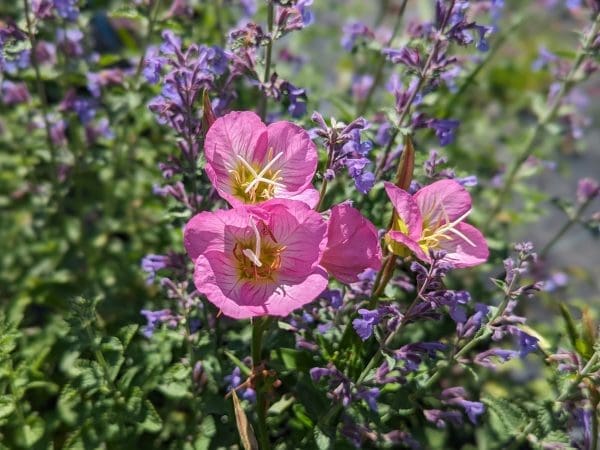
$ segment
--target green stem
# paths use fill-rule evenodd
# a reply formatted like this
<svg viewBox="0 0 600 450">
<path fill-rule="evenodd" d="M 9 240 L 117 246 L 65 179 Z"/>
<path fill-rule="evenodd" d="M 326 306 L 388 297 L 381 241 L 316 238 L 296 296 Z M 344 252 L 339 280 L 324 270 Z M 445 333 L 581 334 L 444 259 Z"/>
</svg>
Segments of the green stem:
<svg viewBox="0 0 600 450">
<path fill-rule="evenodd" d="M 365 113 L 369 106 L 375 91 L 381 81 L 383 74 L 386 59 L 384 55 L 380 53 L 378 56 L 378 60 L 374 78 L 371 86 L 364 101 L 359 105 L 357 112 L 357 116 L 361 116 Z M 389 47 L 392 43 L 399 31 L 406 5 L 408 0 L 403 0 L 398 13 L 392 34 L 388 41 L 386 46 Z"/>
<path fill-rule="evenodd" d="M 489 63 L 503 46 L 509 37 L 513 36 L 516 29 L 524 23 L 524 16 L 519 16 L 496 38 L 492 47 L 486 54 L 485 58 L 472 70 L 460 86 L 458 90 L 453 94 L 448 102 L 444 113 L 444 117 L 448 118 L 451 114 L 453 108 L 457 103 L 457 101 L 473 83 L 479 74 Z"/>
<path fill-rule="evenodd" d="M 375 175 L 377 177 L 381 173 L 388 158 L 399 129 L 403 127 L 404 122 L 407 117 L 410 117 L 409 113 L 412 109 L 412 104 L 417 95 L 421 90 L 426 80 L 429 80 L 429 71 L 434 58 L 437 54 L 442 41 L 441 37 L 437 37 L 430 51 L 427 59 L 419 74 L 417 83 L 400 114 L 398 120 L 398 129 L 393 133 L 376 170 Z M 455 0 L 451 0 L 446 8 L 448 8 L 441 24 L 438 35 L 441 36 L 444 32 L 455 4 Z"/>
<path fill-rule="evenodd" d="M 600 352 L 596 351 L 592 356 L 588 362 L 575 378 L 563 391 L 559 397 L 554 401 L 557 403 L 561 403 L 565 401 L 573 390 L 580 384 L 583 379 L 591 373 L 591 371 L 595 369 L 596 364 L 600 361 Z M 536 422 L 531 420 L 523 429 L 508 448 L 509 450 L 514 449 L 521 448 L 521 444 L 525 441 L 529 433 L 535 428 Z M 596 434 L 596 441 L 590 448 L 593 450 L 597 447 L 597 431 Z M 592 413 L 596 416 L 596 410 Z M 596 422 L 597 424 L 597 417 Z"/>
<path fill-rule="evenodd" d="M 266 50 L 265 69 L 263 82 L 268 84 L 271 73 L 272 48 L 273 46 L 273 33 L 274 11 L 274 5 L 273 0 L 268 0 L 268 27 L 269 39 Z M 261 119 L 265 121 L 267 110 L 267 105 L 268 101 L 266 93 L 261 97 L 259 110 Z"/>
<path fill-rule="evenodd" d="M 267 427 L 266 426 L 267 404 L 267 399 L 265 393 L 265 388 L 262 374 L 257 374 L 256 370 L 261 368 L 262 362 L 262 349 L 263 335 L 269 324 L 268 319 L 258 318 L 253 320 L 252 327 L 251 356 L 252 355 L 253 374 L 257 376 L 256 395 L 256 407 L 258 423 L 258 439 L 261 450 L 268 450 L 270 446 Z"/>
<path fill-rule="evenodd" d="M 334 146 L 332 144 L 328 150 L 328 155 L 326 164 L 325 168 L 323 172 L 323 179 L 320 190 L 319 198 L 319 202 L 316 209 L 317 211 L 321 211 L 323 204 L 328 184 L 328 182 L 325 175 L 327 171 L 331 166 L 333 159 L 334 150 Z"/>
<path fill-rule="evenodd" d="M 501 303 L 485 326 L 479 330 L 473 339 L 468 342 L 457 352 L 450 356 L 449 360 L 443 364 L 437 367 L 433 374 L 427 379 L 421 388 L 422 391 L 428 391 L 440 377 L 445 369 L 449 367 L 457 360 L 465 355 L 479 344 L 487 340 L 493 333 L 493 324 L 505 311 L 512 297 L 515 284 L 519 278 L 517 271 L 515 274 L 506 289 L 504 297 Z M 522 267 L 523 262 L 521 262 L 518 268 Z"/>
<path fill-rule="evenodd" d="M 593 199 L 592 197 L 581 204 L 575 212 L 569 219 L 561 228 L 548 242 L 542 249 L 539 254 L 541 258 L 545 258 L 548 254 L 551 249 L 562 237 L 575 223 L 577 223 Z"/>
<path fill-rule="evenodd" d="M 50 124 L 48 120 L 48 105 L 46 93 L 42 81 L 39 66 L 36 55 L 36 40 L 32 21 L 30 17 L 29 4 L 29 0 L 23 0 L 28 37 L 31 45 L 31 53 L 30 60 L 35 72 L 36 86 L 41 104 L 47 144 L 50 151 L 51 165 L 50 178 L 52 185 L 56 184 L 55 176 L 56 177 L 55 171 L 57 168 L 56 153 L 56 149 L 52 140 Z"/>
<path fill-rule="evenodd" d="M 161 0 L 155 0 L 152 10 L 148 19 L 149 21 L 148 32 L 144 38 L 143 47 L 143 51 L 139 61 L 137 67 L 136 71 L 134 75 L 134 81 L 137 81 L 142 71 L 149 44 L 153 34 L 160 6 Z"/>
<path fill-rule="evenodd" d="M 579 70 L 588 55 L 600 28 L 600 14 L 598 14 L 576 57 L 573 65 L 569 73 L 563 82 L 558 92 L 553 98 L 550 108 L 539 120 L 527 139 L 522 149 L 507 175 L 504 183 L 488 216 L 483 228 L 487 230 L 495 218 L 502 208 L 512 190 L 515 179 L 521 167 L 533 153 L 539 137 L 546 126 L 550 122 L 554 119 L 566 94 L 569 92 L 576 81 Z"/>
</svg>

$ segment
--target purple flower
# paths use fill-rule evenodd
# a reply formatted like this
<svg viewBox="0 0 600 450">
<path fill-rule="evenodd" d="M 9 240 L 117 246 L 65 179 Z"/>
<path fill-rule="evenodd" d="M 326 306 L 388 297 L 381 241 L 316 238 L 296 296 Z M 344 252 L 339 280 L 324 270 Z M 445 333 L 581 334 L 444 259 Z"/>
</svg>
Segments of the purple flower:
<svg viewBox="0 0 600 450">
<path fill-rule="evenodd" d="M 40 20 L 44 20 L 49 19 L 53 17 L 53 13 L 54 5 L 52 0 L 31 0 L 31 8 L 33 13 L 36 18 Z"/>
<path fill-rule="evenodd" d="M 374 310 L 360 309 L 359 308 L 358 313 L 361 317 L 353 320 L 352 324 L 357 333 L 363 341 L 365 341 L 370 338 L 373 333 L 374 327 L 376 325 L 382 320 L 382 312 L 378 309 Z"/>
<path fill-rule="evenodd" d="M 341 291 L 337 289 L 326 289 L 321 295 L 320 297 L 328 301 L 331 307 L 335 309 L 339 309 L 343 304 L 343 295 Z"/>
<path fill-rule="evenodd" d="M 241 369 L 236 366 L 230 375 L 224 376 L 224 381 L 228 383 L 227 391 L 235 390 L 245 399 L 251 402 L 255 402 L 256 398 L 256 392 L 252 388 L 236 389 L 242 384 L 241 373 Z"/>
<path fill-rule="evenodd" d="M 455 411 L 444 411 L 437 409 L 431 409 L 422 411 L 427 421 L 435 424 L 437 428 L 445 428 L 449 422 L 456 426 L 462 425 L 463 421 L 462 416 L 459 412 Z"/>
<path fill-rule="evenodd" d="M 519 344 L 519 357 L 524 358 L 530 353 L 537 351 L 539 339 L 536 338 L 520 330 L 519 330 L 518 334 Z"/>
<path fill-rule="evenodd" d="M 110 127 L 110 123 L 107 117 L 102 118 L 94 124 L 89 123 L 85 126 L 86 140 L 91 144 L 96 142 L 99 138 L 108 139 L 114 139 L 114 133 Z"/>
<path fill-rule="evenodd" d="M 462 399 L 457 402 L 457 403 L 464 408 L 466 413 L 470 420 L 473 424 L 477 424 L 477 418 L 485 412 L 485 407 L 482 402 L 478 402 L 470 401 Z"/>
<path fill-rule="evenodd" d="M 474 358 L 474 362 L 480 365 L 491 369 L 496 368 L 496 364 L 493 359 L 498 359 L 504 362 L 512 359 L 518 355 L 518 352 L 513 350 L 499 349 L 490 349 L 479 354 Z"/>
<path fill-rule="evenodd" d="M 357 393 L 357 397 L 361 399 L 365 400 L 369 407 L 373 412 L 377 412 L 378 410 L 376 401 L 380 394 L 380 390 L 377 388 L 372 388 L 368 389 L 362 389 Z"/>
<path fill-rule="evenodd" d="M 288 111 L 293 118 L 299 118 L 305 115 L 307 111 L 307 102 L 306 90 L 302 88 L 298 88 L 285 80 L 281 85 L 281 90 L 286 94 L 288 98 L 290 103 L 288 109 Z"/>
<path fill-rule="evenodd" d="M 167 255 L 148 254 L 141 260 L 141 267 L 143 271 L 147 273 L 146 283 L 149 285 L 155 281 L 158 271 L 166 269 L 172 269 L 182 273 L 185 269 L 185 260 L 182 255 L 175 253 L 171 253 Z M 166 193 L 170 195 L 170 192 Z"/>
<path fill-rule="evenodd" d="M 584 178 L 579 180 L 577 190 L 577 198 L 578 202 L 583 203 L 587 202 L 597 197 L 600 193 L 600 186 L 597 181 L 591 178 Z"/>
<path fill-rule="evenodd" d="M 90 73 L 86 74 L 87 83 L 87 87 L 93 97 L 100 97 L 102 88 L 111 85 L 121 85 L 124 80 L 124 72 L 119 69 L 107 69 L 96 73 Z"/>
<path fill-rule="evenodd" d="M 456 130 L 460 123 L 458 120 L 446 119 L 431 119 L 426 122 L 427 127 L 434 130 L 437 137 L 441 146 L 445 146 L 451 144 L 454 140 Z"/>
<path fill-rule="evenodd" d="M 362 75 L 355 78 L 352 84 L 352 93 L 355 101 L 360 102 L 365 100 L 374 82 L 374 78 L 370 75 Z"/>
<path fill-rule="evenodd" d="M 56 46 L 52 43 L 44 41 L 39 41 L 36 46 L 35 53 L 37 63 L 42 64 L 48 64 L 52 65 L 56 63 Z"/>
<path fill-rule="evenodd" d="M 419 53 L 417 49 L 412 48 L 408 47 L 404 47 L 400 49 L 387 48 L 382 50 L 382 53 L 394 64 L 402 64 L 414 71 L 418 72 L 421 68 L 421 58 Z"/>
<path fill-rule="evenodd" d="M 56 33 L 56 38 L 58 45 L 63 51 L 67 56 L 74 57 L 81 57 L 84 53 L 82 43 L 84 36 L 80 29 L 73 28 L 67 29 L 58 29 Z"/>
<path fill-rule="evenodd" d="M 256 15 L 257 7 L 256 0 L 240 0 L 240 5 L 242 9 L 243 13 L 244 16 L 249 18 L 250 17 L 254 16 L 255 13 Z"/>
<path fill-rule="evenodd" d="M 156 311 L 147 310 L 143 309 L 145 310 L 141 310 L 141 314 L 145 316 L 148 322 L 146 326 L 142 330 L 143 334 L 148 338 L 152 337 L 153 333 L 155 332 L 156 328 L 162 324 L 166 324 L 171 327 L 176 327 L 178 323 L 178 318 L 172 314 L 171 310 L 167 309 L 160 310 Z"/>
<path fill-rule="evenodd" d="M 375 177 L 374 173 L 368 171 L 360 173 L 360 175 L 353 177 L 355 182 L 355 186 L 359 192 L 363 194 L 367 194 L 373 187 L 375 183 Z"/>
<path fill-rule="evenodd" d="M 0 85 L 0 93 L 3 103 L 7 105 L 14 105 L 27 102 L 31 99 L 29 92 L 25 83 L 21 82 L 13 82 L 9 80 L 4 80 Z"/>
<path fill-rule="evenodd" d="M 445 345 L 438 342 L 421 342 L 419 343 L 407 344 L 394 351 L 393 355 L 396 360 L 404 362 L 404 367 L 405 371 L 413 371 L 417 370 L 422 361 L 427 357 L 434 358 L 438 352 L 443 351 L 446 347 Z"/>
<path fill-rule="evenodd" d="M 343 35 L 341 40 L 341 44 L 343 48 L 347 51 L 352 51 L 356 45 L 357 41 L 361 38 L 366 39 L 373 39 L 375 35 L 364 23 L 360 22 L 352 22 L 344 25 L 343 30 Z"/>
<path fill-rule="evenodd" d="M 68 21 L 74 22 L 78 19 L 79 15 L 79 10 L 77 6 L 77 0 L 54 0 L 54 6 L 58 13 L 60 17 Z"/>
</svg>

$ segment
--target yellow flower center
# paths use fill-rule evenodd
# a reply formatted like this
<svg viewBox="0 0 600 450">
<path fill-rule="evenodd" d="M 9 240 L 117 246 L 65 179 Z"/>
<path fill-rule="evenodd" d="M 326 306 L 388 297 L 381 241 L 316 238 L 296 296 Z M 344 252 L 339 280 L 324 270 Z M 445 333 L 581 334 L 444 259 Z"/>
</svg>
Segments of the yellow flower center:
<svg viewBox="0 0 600 450">
<path fill-rule="evenodd" d="M 271 199 L 275 196 L 275 187 L 283 188 L 281 170 L 277 170 L 273 169 L 274 163 L 284 155 L 280 152 L 272 158 L 273 149 L 270 149 L 268 155 L 269 162 L 262 168 L 257 164 L 248 162 L 240 155 L 236 155 L 238 160 L 236 167 L 229 170 L 232 188 L 232 194 L 241 200 L 245 203 L 256 203 Z"/>
<path fill-rule="evenodd" d="M 282 245 L 278 244 L 271 232 L 264 226 L 264 230 L 261 234 L 253 219 L 250 223 L 254 233 L 254 237 L 243 241 L 236 242 L 233 249 L 233 254 L 238 263 L 238 270 L 240 278 L 254 281 L 263 280 L 274 281 L 275 272 L 281 267 L 281 255 L 286 247 Z M 267 242 L 263 237 L 262 234 L 266 234 L 271 242 Z"/>
<path fill-rule="evenodd" d="M 451 239 L 453 235 L 457 236 L 473 247 L 477 247 L 474 243 L 462 233 L 455 228 L 470 214 L 471 210 L 469 210 L 464 214 L 455 220 L 450 222 L 446 212 L 443 210 L 444 218 L 433 224 L 424 218 L 421 236 L 418 243 L 422 250 L 427 254 L 430 249 L 435 249 L 439 248 L 442 241 Z M 386 234 L 385 241 L 390 251 L 395 254 L 402 257 L 408 256 L 411 252 L 405 245 L 395 241 Z M 391 230 L 398 231 L 406 235 L 409 234 L 408 226 L 401 218 L 397 218 Z"/>
<path fill-rule="evenodd" d="M 440 245 L 441 241 L 450 240 L 453 234 L 454 235 L 459 237 L 470 245 L 476 248 L 476 245 L 462 233 L 456 229 L 456 226 L 464 220 L 470 214 L 471 210 L 470 208 L 468 211 L 454 221 L 450 222 L 445 211 L 444 212 L 444 222 L 434 225 L 424 222 L 421 237 L 418 243 L 425 253 L 427 253 L 429 249 L 437 249 Z"/>
</svg>

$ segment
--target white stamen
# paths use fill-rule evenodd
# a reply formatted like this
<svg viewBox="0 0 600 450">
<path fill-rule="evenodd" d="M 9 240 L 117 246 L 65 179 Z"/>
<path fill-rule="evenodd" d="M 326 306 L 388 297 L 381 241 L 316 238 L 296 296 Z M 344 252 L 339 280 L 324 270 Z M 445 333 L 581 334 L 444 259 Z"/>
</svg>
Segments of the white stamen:
<svg viewBox="0 0 600 450">
<path fill-rule="evenodd" d="M 254 177 L 257 177 L 257 174 L 253 167 L 240 155 L 238 153 L 236 156 L 239 158 L 242 163 L 251 173 Z"/>
<path fill-rule="evenodd" d="M 243 249 L 242 252 L 255 266 L 259 267 L 263 266 L 261 262 L 253 251 L 249 249 Z"/>
<path fill-rule="evenodd" d="M 249 249 L 245 249 L 242 251 L 245 256 L 248 257 L 255 266 L 259 267 L 263 266 L 260 260 L 261 238 L 260 233 L 256 225 L 256 224 L 252 218 L 250 218 L 250 224 L 254 232 L 255 236 L 255 252 Z"/>
<path fill-rule="evenodd" d="M 452 229 L 447 230 L 455 234 L 464 240 L 468 243 L 473 247 L 477 247 L 476 244 L 475 244 L 462 233 L 457 230 L 453 228 L 450 228 Z"/>
<path fill-rule="evenodd" d="M 251 191 L 256 185 L 261 182 L 282 188 L 286 186 L 282 184 L 266 178 L 264 178 L 264 175 L 271 167 L 283 154 L 282 152 L 279 152 L 257 175 L 255 171 L 253 174 L 255 178 L 251 182 L 246 188 L 244 192 L 247 193 Z"/>
</svg>

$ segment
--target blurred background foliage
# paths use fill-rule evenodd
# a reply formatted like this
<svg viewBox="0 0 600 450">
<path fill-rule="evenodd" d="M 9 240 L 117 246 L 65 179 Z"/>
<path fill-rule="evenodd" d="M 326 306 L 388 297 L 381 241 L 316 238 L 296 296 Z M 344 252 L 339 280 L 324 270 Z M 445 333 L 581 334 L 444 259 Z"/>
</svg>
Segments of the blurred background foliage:
<svg viewBox="0 0 600 450">
<path fill-rule="evenodd" d="M 103 91 L 97 115 L 108 118 L 114 137 L 89 143 L 75 113 L 65 112 L 67 143 L 57 151 L 60 176 L 47 172 L 51 158 L 42 127 L 31 126 L 35 115 L 40 120 L 39 96 L 19 106 L 0 103 L 0 393 L 0 448 L 212 448 L 237 445 L 238 439 L 222 381 L 234 366 L 223 354 L 223 348 L 240 357 L 247 353 L 248 331 L 242 324 L 225 321 L 220 342 L 210 338 L 214 331 L 204 329 L 194 352 L 208 370 L 193 376 L 193 368 L 185 364 L 185 337 L 165 328 L 147 340 L 138 329 L 145 321 L 139 310 L 167 308 L 172 302 L 157 285 L 148 285 L 139 263 L 146 254 L 182 249 L 182 227 L 188 217 L 176 202 L 153 195 L 153 185 L 162 182 L 157 164 L 176 152 L 174 134 L 158 124 L 146 105 L 159 89 L 134 77 Z M 552 75 L 531 68 L 542 46 L 564 56 L 573 56 L 585 19 L 563 7 L 514 0 L 507 2 L 497 33 L 490 38 L 491 52 L 475 54 L 472 49 L 457 49 L 459 57 L 469 60 L 460 81 L 473 77 L 459 97 L 443 88 L 426 97 L 426 110 L 436 117 L 450 117 L 461 121 L 456 140 L 442 151 L 459 176 L 477 175 L 474 221 L 482 222 L 495 194 L 494 177 L 511 160 L 544 107 Z M 522 175 L 508 206 L 497 216 L 488 236 L 494 256 L 481 272 L 461 274 L 455 283 L 471 287 L 472 296 L 485 303 L 491 287 L 484 275 L 500 276 L 500 261 L 509 254 L 510 243 L 525 238 L 543 246 L 566 219 L 552 198 L 574 199 L 577 178 L 599 174 L 598 90 L 597 78 L 578 87 L 592 121 L 588 131 L 578 140 L 556 127 L 550 127 Z M 86 73 L 109 67 L 135 67 L 147 43 L 159 44 L 161 30 L 169 28 L 189 42 L 224 45 L 224 33 L 240 19 L 240 6 L 232 0 L 190 1 L 192 15 L 173 17 L 168 2 L 159 3 L 151 37 L 147 37 L 151 8 L 142 2 L 83 1 L 77 25 L 85 32 L 84 47 L 98 56 L 85 60 L 60 58 L 54 67 L 42 67 L 41 79 L 53 110 L 67 91 L 86 92 Z M 372 73 L 380 58 L 377 49 L 359 48 L 347 53 L 340 45 L 344 23 L 357 18 L 383 32 L 394 27 L 393 15 L 381 11 L 380 3 L 393 11 L 394 1 L 316 0 L 313 9 L 316 21 L 308 30 L 285 37 L 274 45 L 274 71 L 307 90 L 308 109 L 349 122 L 358 114 L 351 87 L 356 76 Z M 548 272 L 566 272 L 571 281 L 566 287 L 542 294 L 534 303 L 522 305 L 544 351 L 556 348 L 566 332 L 558 306 L 562 301 L 571 306 L 578 326 L 584 307 L 589 321 L 597 320 L 600 253 L 593 235 L 576 226 L 550 254 Z M 471 381 L 483 395 L 509 398 L 548 397 L 549 384 L 538 373 L 547 370 L 540 358 L 514 361 Z M 273 428 L 280 426 L 290 436 L 312 420 L 303 409 L 319 398 L 307 377 L 300 375 L 299 385 L 308 399 L 291 414 L 271 417 Z M 474 434 L 485 449 L 480 431 L 426 430 L 431 447 L 473 448 Z M 379 184 L 357 204 L 380 227 L 384 227 L 384 191 Z M 422 164 L 438 143 L 432 131 L 423 131 L 416 138 L 417 158 L 415 179 L 423 179 Z M 240 80 L 232 110 L 254 109 L 259 96 L 258 90 Z M 23 3 L 18 1 L 0 3 L 1 21 L 14 20 L 24 28 Z M 329 199 L 333 203 L 355 194 L 351 178 L 338 177 Z M 433 17 L 433 2 L 409 1 L 406 19 Z M 392 108 L 394 98 L 382 88 L 374 95 L 368 115 Z M 274 356 L 283 377 L 300 362 Z M 39 39 L 52 41 L 59 23 L 39 28 Z M 292 337 L 280 334 L 269 348 L 293 348 Z M 30 68 L 18 74 L 35 93 L 35 71 Z M 270 112 L 288 119 L 286 104 L 270 104 Z M 384 65 L 383 80 L 400 68 Z M 256 19 L 265 22 L 266 10 L 262 1 Z M 284 50 L 297 57 L 293 62 L 282 61 Z M 314 126 L 307 116 L 299 122 L 308 129 Z M 194 395 L 199 382 L 204 388 L 202 396 Z M 426 328 L 413 331 L 425 336 L 433 331 Z M 286 411 L 287 395 L 278 406 Z M 400 36 L 395 47 L 407 42 Z"/>
</svg>

